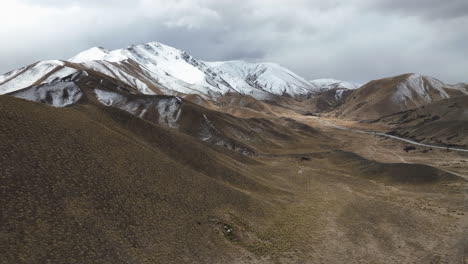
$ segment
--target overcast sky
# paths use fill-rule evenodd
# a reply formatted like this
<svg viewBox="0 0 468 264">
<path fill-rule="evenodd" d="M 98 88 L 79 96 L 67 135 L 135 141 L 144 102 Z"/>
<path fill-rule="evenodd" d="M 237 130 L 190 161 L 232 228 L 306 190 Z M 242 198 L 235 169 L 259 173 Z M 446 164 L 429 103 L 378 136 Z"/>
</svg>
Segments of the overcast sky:
<svg viewBox="0 0 468 264">
<path fill-rule="evenodd" d="M 308 79 L 332 77 L 338 79 L 361 82 L 408 72 L 415 72 L 433 76 L 450 83 L 468 82 L 468 0 L 348 0 L 342 1 L 300 0 L 134 0 L 9 0 L 2 3 L 0 10 L 0 72 L 5 72 L 40 60 L 69 58 L 83 50 L 93 46 L 100 46 L 111 49 L 152 41 L 158 41 L 181 49 L 202 60 L 223 60 L 242 59 L 252 61 L 268 61 L 280 63 Z"/>
</svg>

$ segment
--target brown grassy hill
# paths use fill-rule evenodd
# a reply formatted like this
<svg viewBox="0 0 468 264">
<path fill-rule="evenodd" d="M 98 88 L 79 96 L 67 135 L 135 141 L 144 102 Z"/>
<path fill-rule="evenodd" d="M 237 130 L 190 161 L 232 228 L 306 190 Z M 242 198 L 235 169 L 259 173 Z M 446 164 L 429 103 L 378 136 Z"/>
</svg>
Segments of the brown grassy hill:
<svg viewBox="0 0 468 264">
<path fill-rule="evenodd" d="M 383 118 L 378 121 L 390 124 L 393 128 L 392 134 L 414 139 L 421 142 L 427 143 L 460 146 L 468 147 L 468 95 L 459 97 L 443 100 L 414 109 L 389 116 Z"/>
<path fill-rule="evenodd" d="M 464 87 L 447 85 L 436 79 L 427 76 L 423 76 L 416 74 L 406 74 L 372 81 L 362 87 L 354 91 L 347 99 L 344 105 L 339 108 L 334 114 L 338 117 L 359 120 L 365 120 L 376 119 L 387 115 L 412 109 L 437 101 L 448 98 L 468 94 L 468 90 Z"/>
<path fill-rule="evenodd" d="M 206 99 L 199 95 L 194 94 L 191 94 L 187 95 L 181 95 L 181 97 L 188 101 L 209 109 L 215 109 L 217 108 L 215 104 L 210 100 Z"/>
<path fill-rule="evenodd" d="M 68 108 L 59 109 L 6 96 L 0 96 L 1 117 L 0 140 L 2 191 L 2 252 L 1 263 L 122 263 L 154 261 L 168 263 L 188 262 L 187 257 L 192 261 L 225 262 L 236 257 L 229 254 L 234 248 L 224 236 L 224 224 L 230 223 L 225 214 L 234 212 L 247 218 L 261 216 L 264 208 L 262 201 L 257 199 L 253 193 L 272 193 L 276 190 L 264 186 L 261 181 L 237 169 L 243 163 L 253 163 L 248 158 L 209 147 L 188 136 L 152 124 L 119 110 L 89 105 L 78 105 Z M 199 240 L 207 242 L 200 245 Z"/>
<path fill-rule="evenodd" d="M 430 186 L 430 184 L 440 182 L 451 182 L 460 180 L 460 178 L 448 172 L 442 171 L 430 166 L 418 164 L 413 164 L 399 163 L 389 164 L 368 160 L 354 153 L 338 151 L 327 158 L 341 166 L 351 168 L 354 174 L 360 177 L 366 178 L 383 182 L 387 184 L 401 184 L 422 187 L 426 185 Z"/>
<path fill-rule="evenodd" d="M 394 260 L 418 259 L 433 251 L 434 245 L 424 241 L 442 241 L 450 246 L 459 240 L 439 232 L 447 219 L 431 218 L 428 213 L 396 202 L 394 196 L 402 185 L 417 189 L 424 185 L 448 195 L 455 191 L 441 184 L 458 184 L 459 179 L 450 174 L 425 166 L 406 164 L 383 164 L 370 161 L 355 155 L 333 151 L 321 152 L 327 142 L 313 137 L 301 142 L 283 140 L 291 145 L 276 147 L 276 155 L 251 158 L 202 141 L 192 136 L 138 117 L 115 107 L 83 102 L 60 108 L 0 95 L 0 174 L 2 185 L 1 199 L 0 262 L 5 263 L 283 263 L 310 262 L 317 259 L 333 263 L 357 263 L 364 258 L 380 262 L 394 255 L 393 248 L 402 243 L 408 244 Z M 420 198 L 426 194 L 405 191 L 404 196 Z M 283 119 L 296 129 L 304 129 L 303 124 Z M 395 187 L 387 194 L 382 184 L 390 182 Z M 449 202 L 459 210 L 458 196 Z M 375 248 L 372 252 L 361 250 L 369 243 Z M 258 118 L 265 127 L 278 125 Z M 365 235 L 355 231 L 357 227 L 367 230 Z M 430 195 L 432 204 L 441 202 Z M 391 229 L 386 225 L 375 225 L 391 221 Z M 413 176 L 414 171 L 423 171 L 418 177 Z M 458 255 L 451 253 L 448 259 L 455 259 Z M 337 230 L 342 236 L 338 237 L 331 230 Z M 316 154 L 299 154 L 298 150 L 307 152 Z"/>
<path fill-rule="evenodd" d="M 245 95 L 235 95 L 231 94 L 220 97 L 213 99 L 218 111 L 220 111 L 231 114 L 238 117 L 245 118 L 251 118 L 274 117 L 275 115 L 272 111 L 270 106 L 256 99 L 251 96 Z"/>
<path fill-rule="evenodd" d="M 310 112 L 315 113 L 327 112 L 333 110 L 337 107 L 343 104 L 348 96 L 352 93 L 352 91 L 344 88 L 336 88 L 327 90 L 316 95 L 310 99 L 306 101 L 307 106 Z"/>
</svg>

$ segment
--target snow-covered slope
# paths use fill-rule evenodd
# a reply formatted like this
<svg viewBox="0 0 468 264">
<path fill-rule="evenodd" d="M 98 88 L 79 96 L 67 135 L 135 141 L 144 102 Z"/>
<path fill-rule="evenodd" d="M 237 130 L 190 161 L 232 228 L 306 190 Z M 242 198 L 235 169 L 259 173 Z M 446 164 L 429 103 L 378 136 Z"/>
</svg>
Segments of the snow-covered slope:
<svg viewBox="0 0 468 264">
<path fill-rule="evenodd" d="M 92 48 L 81 53 L 68 60 L 77 63 L 82 63 L 90 61 L 98 61 L 100 60 L 112 62 L 119 62 L 131 59 L 155 73 L 167 74 L 189 84 L 210 85 L 205 81 L 206 73 L 200 63 L 184 52 L 168 46 L 156 42 L 152 42 L 146 44 L 128 47 L 129 48 L 110 51 L 100 48 Z"/>
<path fill-rule="evenodd" d="M 98 89 L 95 89 L 95 94 L 99 102 L 107 106 L 118 108 L 138 117 L 143 118 L 150 109 L 157 110 L 159 116 L 158 121 L 159 124 L 170 128 L 177 128 L 178 124 L 177 122 L 180 116 L 182 100 L 178 97 L 157 97 L 133 99 L 133 100 L 123 95 L 116 92 Z"/>
<path fill-rule="evenodd" d="M 29 66 L 18 69 L 5 74 L 0 76 L 0 94 L 4 94 L 9 93 L 33 85 L 37 84 L 50 82 L 57 78 L 60 78 L 76 72 L 78 70 L 65 66 L 64 62 L 56 60 L 49 61 L 44 61 L 35 63 Z"/>
<path fill-rule="evenodd" d="M 358 88 L 362 85 L 354 82 L 352 82 L 342 81 L 334 79 L 326 78 L 322 78 L 324 79 L 319 79 L 311 80 L 310 83 L 316 87 L 321 90 L 328 90 L 338 88 L 344 88 L 353 90 Z"/>
<path fill-rule="evenodd" d="M 0 94 L 4 94 L 12 92 L 34 85 L 49 83 L 57 79 L 64 77 L 82 70 L 90 69 L 120 80 L 131 86 L 136 88 L 143 93 L 153 95 L 157 92 L 162 93 L 163 86 L 156 86 L 157 82 L 148 75 L 143 72 L 138 70 L 138 67 L 127 62 L 116 63 L 105 61 L 90 61 L 82 64 L 78 64 L 65 61 L 54 60 L 52 61 L 46 61 L 35 63 L 31 65 L 8 73 L 0 76 Z M 168 95 L 171 92 L 167 91 Z"/>
<path fill-rule="evenodd" d="M 237 61 L 215 62 L 204 62 L 213 68 L 216 69 L 219 74 L 223 75 L 225 74 L 242 79 L 251 86 L 272 94 L 278 95 L 301 96 L 308 96 L 318 92 L 317 87 L 298 75 L 278 64 L 270 63 L 251 63 L 239 60 Z"/>
<path fill-rule="evenodd" d="M 82 52 L 70 59 L 69 60 L 69 61 L 78 63 L 95 60 L 105 60 L 105 59 L 108 55 L 109 57 L 110 51 L 101 47 L 93 47 L 89 49 Z M 115 57 L 109 61 L 118 61 Z"/>
<path fill-rule="evenodd" d="M 413 73 L 409 75 L 396 87 L 396 91 L 392 98 L 394 101 L 403 105 L 408 105 L 412 103 L 422 101 L 428 103 L 442 99 L 446 99 L 450 98 L 450 94 L 454 92 L 468 94 L 468 91 L 462 87 L 447 85 L 441 81 L 432 77 L 422 75 Z"/>
<path fill-rule="evenodd" d="M 200 94 L 208 96 L 215 96 L 224 94 L 228 92 L 236 92 L 236 90 L 220 77 L 213 73 L 211 69 L 185 52 L 163 44 L 155 42 L 151 42 L 145 44 L 133 46 L 123 49 L 119 49 L 111 51 L 101 48 L 92 48 L 81 53 L 68 60 L 107 74 L 117 75 L 116 78 L 125 80 L 129 78 L 122 78 L 116 69 L 108 69 L 114 67 L 127 69 L 131 68 L 139 73 L 138 75 L 143 75 L 145 80 L 161 88 L 165 94 L 173 92 L 188 94 Z M 139 84 L 141 90 L 148 84 Z M 151 90 L 148 86 L 147 89 Z"/>
</svg>

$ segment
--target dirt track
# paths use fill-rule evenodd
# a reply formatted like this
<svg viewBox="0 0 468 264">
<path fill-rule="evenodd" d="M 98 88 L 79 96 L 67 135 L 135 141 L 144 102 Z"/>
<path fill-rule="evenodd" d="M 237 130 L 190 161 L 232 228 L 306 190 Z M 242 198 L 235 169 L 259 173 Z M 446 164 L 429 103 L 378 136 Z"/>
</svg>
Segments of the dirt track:
<svg viewBox="0 0 468 264">
<path fill-rule="evenodd" d="M 437 145 L 420 143 L 409 139 L 402 138 L 397 136 L 391 135 L 384 133 L 372 131 L 357 130 L 337 125 L 325 120 L 321 119 L 317 117 L 312 117 L 314 118 L 318 121 L 330 127 L 355 133 L 367 134 L 372 135 L 385 137 L 405 142 L 414 145 L 430 148 L 431 148 L 456 151 L 463 152 L 468 152 L 468 150 L 466 149 L 450 147 L 450 146 Z"/>
</svg>

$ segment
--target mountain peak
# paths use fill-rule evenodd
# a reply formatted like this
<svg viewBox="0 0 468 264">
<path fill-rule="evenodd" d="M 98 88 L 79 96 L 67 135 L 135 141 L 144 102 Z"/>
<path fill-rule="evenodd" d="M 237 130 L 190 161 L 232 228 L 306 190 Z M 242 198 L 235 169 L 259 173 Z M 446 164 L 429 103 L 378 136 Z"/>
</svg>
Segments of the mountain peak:
<svg viewBox="0 0 468 264">
<path fill-rule="evenodd" d="M 108 54 L 109 56 L 110 51 L 104 48 L 100 47 L 93 47 L 84 51 L 69 59 L 69 61 L 77 63 L 79 63 L 92 60 L 103 60 Z"/>
</svg>

